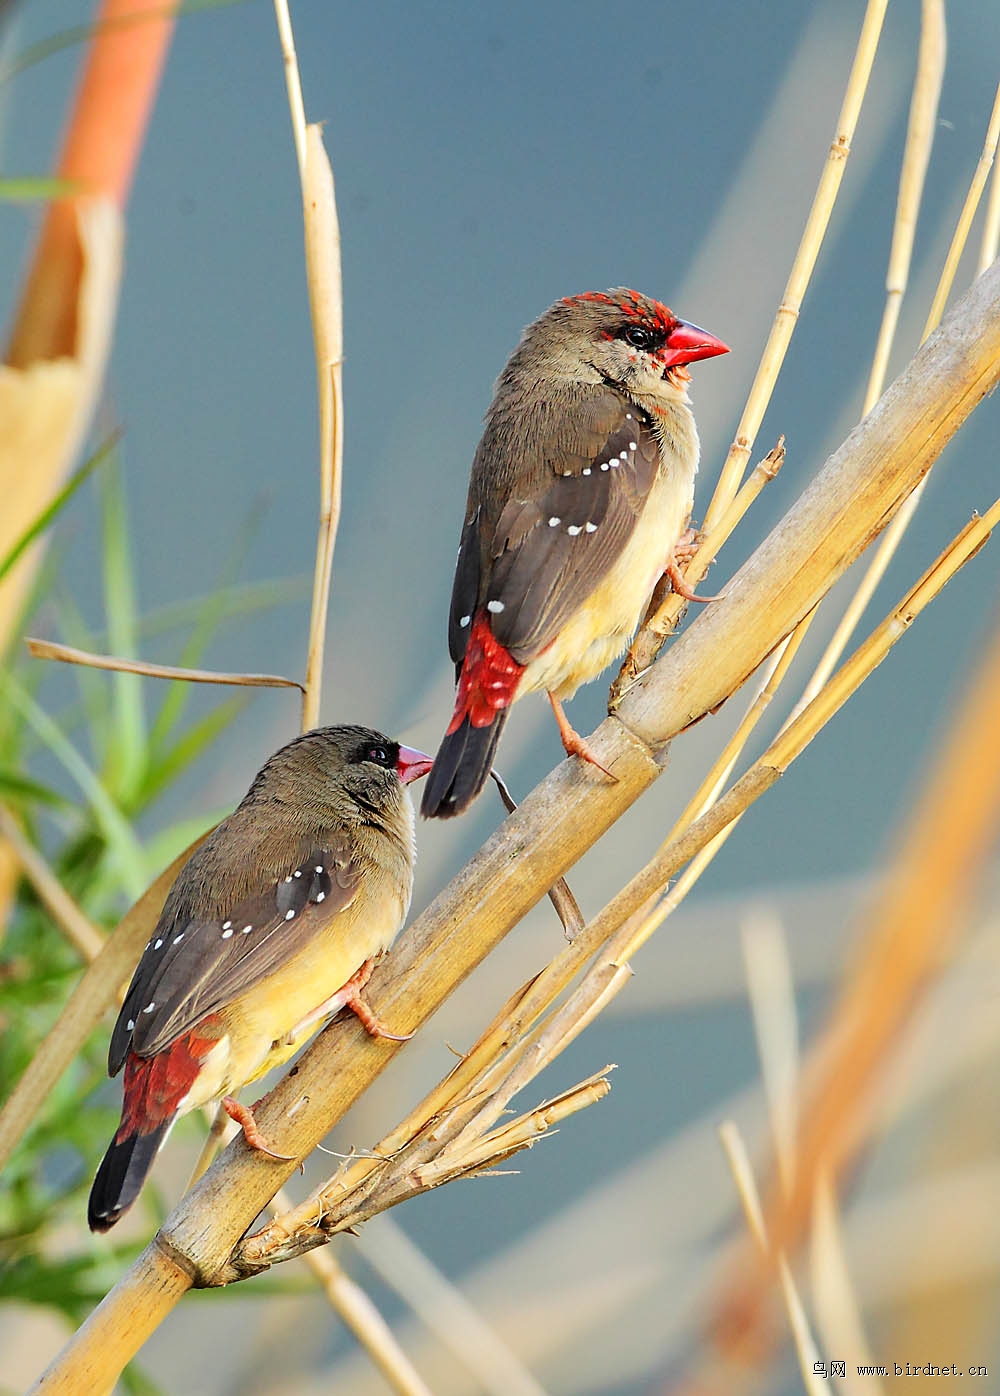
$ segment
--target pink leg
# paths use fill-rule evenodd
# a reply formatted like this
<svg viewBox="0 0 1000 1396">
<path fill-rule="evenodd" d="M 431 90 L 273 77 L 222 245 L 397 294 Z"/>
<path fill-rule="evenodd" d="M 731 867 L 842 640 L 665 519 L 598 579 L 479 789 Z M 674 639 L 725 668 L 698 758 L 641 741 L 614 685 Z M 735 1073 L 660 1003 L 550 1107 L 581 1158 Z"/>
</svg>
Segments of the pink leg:
<svg viewBox="0 0 1000 1396">
<path fill-rule="evenodd" d="M 270 1145 L 258 1127 L 252 1109 L 228 1095 L 220 1102 L 231 1119 L 242 1127 L 245 1139 L 249 1147 L 278 1161 L 292 1161 L 293 1157 L 276 1152 Z"/>
<path fill-rule="evenodd" d="M 680 570 L 679 563 L 689 561 L 695 554 L 700 544 L 701 536 L 697 530 L 688 527 L 676 542 L 664 571 L 670 582 L 674 592 L 690 602 L 706 603 L 723 599 L 725 593 L 708 596 L 697 595 L 688 585 Z"/>
<path fill-rule="evenodd" d="M 563 746 L 568 756 L 575 755 L 595 766 L 612 780 L 617 781 L 617 777 L 600 763 L 583 737 L 576 732 L 565 715 L 561 702 L 553 693 L 549 691 L 548 696 L 558 725 Z"/>
<path fill-rule="evenodd" d="M 339 992 L 343 997 L 343 1006 L 349 1008 L 359 1020 L 370 1035 L 398 1042 L 408 1041 L 414 1034 L 395 1034 L 384 1025 L 362 995 L 362 990 L 367 983 L 375 967 L 375 959 L 368 959 Z"/>
</svg>

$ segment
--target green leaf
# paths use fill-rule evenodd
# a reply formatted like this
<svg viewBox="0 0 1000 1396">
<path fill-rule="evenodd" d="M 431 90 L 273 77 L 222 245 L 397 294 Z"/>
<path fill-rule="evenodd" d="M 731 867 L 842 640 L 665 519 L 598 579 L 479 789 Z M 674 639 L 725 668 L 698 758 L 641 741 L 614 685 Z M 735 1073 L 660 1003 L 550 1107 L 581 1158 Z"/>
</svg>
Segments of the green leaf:
<svg viewBox="0 0 1000 1396">
<path fill-rule="evenodd" d="M 22 714 L 38 736 L 73 778 L 88 801 L 95 820 L 117 863 L 120 876 L 129 895 L 136 900 L 148 885 L 144 852 L 130 824 L 90 767 L 57 725 L 40 706 L 10 674 L 0 674 L 0 690 Z"/>
<path fill-rule="evenodd" d="M 107 458 L 117 443 L 121 431 L 117 431 L 101 446 L 70 476 L 67 482 L 50 503 L 28 527 L 0 563 L 0 582 L 4 578 L 24 552 L 49 525 L 92 472 Z"/>
<path fill-rule="evenodd" d="M 137 633 L 136 592 L 128 534 L 125 497 L 118 460 L 116 455 L 101 481 L 104 598 L 111 652 L 120 657 L 135 658 Z M 114 699 L 114 719 L 111 725 L 104 774 L 106 785 L 124 809 L 131 808 L 142 782 L 148 755 L 141 676 L 115 671 L 111 676 Z"/>
<path fill-rule="evenodd" d="M 11 803 L 23 803 L 34 802 L 62 808 L 73 808 L 73 803 L 63 795 L 52 788 L 8 768 L 0 767 L 0 796 Z"/>
<path fill-rule="evenodd" d="M 310 597 L 312 577 L 303 576 L 245 583 L 213 590 L 212 599 L 220 606 L 223 619 L 252 614 L 268 609 L 300 602 Z M 207 596 L 198 596 L 187 600 L 169 603 L 145 613 L 140 625 L 140 631 L 145 639 L 197 622 L 209 600 Z"/>
<path fill-rule="evenodd" d="M 151 761 L 142 790 L 143 803 L 149 803 L 154 799 L 203 753 L 246 706 L 247 698 L 242 696 L 222 702 L 185 730 L 183 735 L 162 755 L 158 755 Z"/>
</svg>

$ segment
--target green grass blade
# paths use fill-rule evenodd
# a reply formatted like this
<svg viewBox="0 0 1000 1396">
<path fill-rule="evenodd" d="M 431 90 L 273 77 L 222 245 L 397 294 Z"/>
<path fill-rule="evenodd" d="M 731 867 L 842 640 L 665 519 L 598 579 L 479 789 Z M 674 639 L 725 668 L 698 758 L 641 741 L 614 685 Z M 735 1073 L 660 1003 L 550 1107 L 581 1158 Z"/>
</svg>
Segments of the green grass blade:
<svg viewBox="0 0 1000 1396">
<path fill-rule="evenodd" d="M 247 698 L 241 696 L 221 703 L 186 729 L 183 735 L 163 754 L 155 753 L 148 769 L 142 792 L 144 804 L 151 802 L 200 756 L 246 706 Z"/>
<path fill-rule="evenodd" d="M 98 827 L 116 864 L 121 881 L 128 895 L 135 901 L 148 885 L 145 854 L 131 826 L 94 772 L 52 719 L 11 675 L 0 675 L 0 689 L 6 698 L 24 717 L 36 734 L 74 780 L 86 799 Z"/>
<path fill-rule="evenodd" d="M 113 654 L 134 659 L 137 654 L 137 619 L 136 590 L 128 533 L 125 493 L 117 455 L 103 476 L 101 487 L 104 598 L 110 646 Z M 105 783 L 123 808 L 131 809 L 141 788 L 148 757 L 142 678 L 134 674 L 115 672 L 112 676 L 114 711 L 104 769 Z"/>
<path fill-rule="evenodd" d="M 50 503 L 28 527 L 0 562 L 0 582 L 4 578 L 25 551 L 49 525 L 94 470 L 106 460 L 116 445 L 121 433 L 116 431 L 70 476 L 67 482 Z"/>
</svg>

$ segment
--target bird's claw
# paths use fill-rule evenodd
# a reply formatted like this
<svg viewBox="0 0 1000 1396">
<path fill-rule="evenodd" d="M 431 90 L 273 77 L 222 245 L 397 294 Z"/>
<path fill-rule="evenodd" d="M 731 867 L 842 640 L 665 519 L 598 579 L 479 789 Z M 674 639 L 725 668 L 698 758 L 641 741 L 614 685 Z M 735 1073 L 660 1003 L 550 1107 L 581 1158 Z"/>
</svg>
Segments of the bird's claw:
<svg viewBox="0 0 1000 1396">
<path fill-rule="evenodd" d="M 249 1147 L 278 1161 L 293 1161 L 295 1156 L 282 1154 L 274 1150 L 260 1130 L 251 1107 L 244 1105 L 233 1097 L 227 1096 L 221 1102 L 226 1113 L 233 1121 L 241 1126 L 246 1141 Z"/>
</svg>

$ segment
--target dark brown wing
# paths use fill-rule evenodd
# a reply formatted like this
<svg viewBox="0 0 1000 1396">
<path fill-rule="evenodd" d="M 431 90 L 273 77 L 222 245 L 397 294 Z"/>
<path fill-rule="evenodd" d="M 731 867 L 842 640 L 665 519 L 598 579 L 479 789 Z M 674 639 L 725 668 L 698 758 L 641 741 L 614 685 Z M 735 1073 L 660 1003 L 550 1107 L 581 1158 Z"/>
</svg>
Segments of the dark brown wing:
<svg viewBox="0 0 1000 1396">
<path fill-rule="evenodd" d="M 346 839 L 332 848 L 316 849 L 259 893 L 246 897 L 217 921 L 192 915 L 183 905 L 165 910 L 135 972 L 112 1035 L 109 1056 L 109 1073 L 117 1075 L 130 1049 L 146 1057 L 162 1051 L 200 1020 L 265 978 L 290 959 L 356 898 L 361 878 L 361 869 Z"/>
<path fill-rule="evenodd" d="M 659 443 L 644 414 L 617 393 L 598 387 L 559 423 L 540 415 L 539 433 L 553 443 L 541 461 L 502 459 L 520 434 L 495 429 L 485 434 L 473 470 L 483 479 L 482 504 L 466 523 L 455 578 L 449 629 L 451 656 L 460 664 L 472 615 L 485 606 L 490 614 L 491 631 L 520 664 L 527 663 L 551 644 L 564 624 L 611 570 L 630 538 L 656 478 L 659 461 Z M 510 480 L 507 499 L 491 501 L 489 485 Z M 532 452 L 531 436 L 523 451 Z"/>
</svg>

